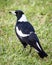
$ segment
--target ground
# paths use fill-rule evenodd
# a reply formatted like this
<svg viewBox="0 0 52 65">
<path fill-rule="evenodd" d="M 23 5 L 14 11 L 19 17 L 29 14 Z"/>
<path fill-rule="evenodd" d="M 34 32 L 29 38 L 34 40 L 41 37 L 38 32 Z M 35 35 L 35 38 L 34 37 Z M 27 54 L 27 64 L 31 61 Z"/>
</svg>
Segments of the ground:
<svg viewBox="0 0 52 65">
<path fill-rule="evenodd" d="M 52 0 L 0 0 L 0 65 L 52 65 Z M 9 11 L 14 10 L 19 10 L 19 9 L 23 11 L 24 11 L 25 15 L 26 15 L 28 20 L 33 26 L 36 31 L 37 34 L 40 41 L 40 43 L 45 51 L 48 55 L 48 57 L 43 59 L 40 58 L 36 52 L 34 48 L 32 48 L 32 50 L 30 54 L 29 53 L 30 48 L 29 45 L 28 45 L 26 49 L 25 48 L 23 52 L 23 47 L 16 35 L 15 32 L 16 17 L 10 14 L 9 15 Z"/>
</svg>

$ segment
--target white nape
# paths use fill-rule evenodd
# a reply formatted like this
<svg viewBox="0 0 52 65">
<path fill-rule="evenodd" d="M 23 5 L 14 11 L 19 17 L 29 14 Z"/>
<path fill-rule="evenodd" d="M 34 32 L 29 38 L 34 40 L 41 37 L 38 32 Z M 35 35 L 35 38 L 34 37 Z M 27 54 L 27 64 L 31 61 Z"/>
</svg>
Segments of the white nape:
<svg viewBox="0 0 52 65">
<path fill-rule="evenodd" d="M 18 29 L 18 27 L 16 27 L 16 31 L 18 35 L 22 37 L 26 37 L 30 35 L 31 34 L 23 34 L 21 30 Z"/>
<path fill-rule="evenodd" d="M 42 49 L 40 47 L 37 41 L 36 43 L 37 45 L 40 50 Z"/>
<path fill-rule="evenodd" d="M 26 22 L 27 21 L 26 16 L 25 17 L 24 13 L 18 21 L 23 22 L 21 21 Z"/>
</svg>

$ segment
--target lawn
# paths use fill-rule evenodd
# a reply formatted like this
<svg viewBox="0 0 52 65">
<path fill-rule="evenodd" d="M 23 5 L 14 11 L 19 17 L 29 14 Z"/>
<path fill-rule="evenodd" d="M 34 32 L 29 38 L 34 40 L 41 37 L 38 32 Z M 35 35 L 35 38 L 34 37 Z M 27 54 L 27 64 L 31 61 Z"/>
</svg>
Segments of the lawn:
<svg viewBox="0 0 52 65">
<path fill-rule="evenodd" d="M 0 0 L 0 65 L 52 65 L 52 0 Z M 9 14 L 9 11 L 14 10 L 19 10 L 19 9 L 23 11 L 24 11 L 25 15 L 26 15 L 28 20 L 33 26 L 36 31 L 37 34 L 40 41 L 40 43 L 45 51 L 48 55 L 48 57 L 43 59 L 40 58 L 37 53 L 36 53 L 34 48 L 32 48 L 32 50 L 30 54 L 29 53 L 30 48 L 29 45 L 28 45 L 26 49 L 25 48 L 23 52 L 23 47 L 21 43 L 17 37 L 15 33 L 15 31 L 16 17 L 14 16 Z"/>
</svg>

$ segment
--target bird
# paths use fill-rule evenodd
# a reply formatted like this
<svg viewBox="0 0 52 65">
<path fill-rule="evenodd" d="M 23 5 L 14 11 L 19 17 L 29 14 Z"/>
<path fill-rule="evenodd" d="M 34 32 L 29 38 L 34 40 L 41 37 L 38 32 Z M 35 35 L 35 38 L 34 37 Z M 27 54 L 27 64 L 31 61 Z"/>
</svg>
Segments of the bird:
<svg viewBox="0 0 52 65">
<path fill-rule="evenodd" d="M 15 31 L 17 36 L 25 49 L 28 44 L 29 46 L 34 48 L 37 52 L 41 59 L 42 58 L 49 56 L 47 54 L 43 49 L 41 45 L 37 35 L 35 31 L 35 30 L 32 25 L 27 19 L 27 18 L 22 10 L 17 10 L 13 11 L 9 11 L 11 12 L 8 12 L 13 14 L 17 17 L 17 21 L 15 27 Z"/>
</svg>

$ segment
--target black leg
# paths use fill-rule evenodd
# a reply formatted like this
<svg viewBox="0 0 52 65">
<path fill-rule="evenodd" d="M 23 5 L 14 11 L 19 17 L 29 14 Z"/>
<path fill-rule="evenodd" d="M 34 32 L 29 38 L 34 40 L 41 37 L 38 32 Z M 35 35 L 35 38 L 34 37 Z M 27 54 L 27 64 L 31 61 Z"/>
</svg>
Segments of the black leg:
<svg viewBox="0 0 52 65">
<path fill-rule="evenodd" d="M 30 50 L 29 53 L 31 53 L 32 47 L 33 46 L 30 46 Z"/>
<path fill-rule="evenodd" d="M 27 44 L 26 43 L 22 43 L 23 45 L 23 50 L 22 53 L 26 48 Z"/>
</svg>

